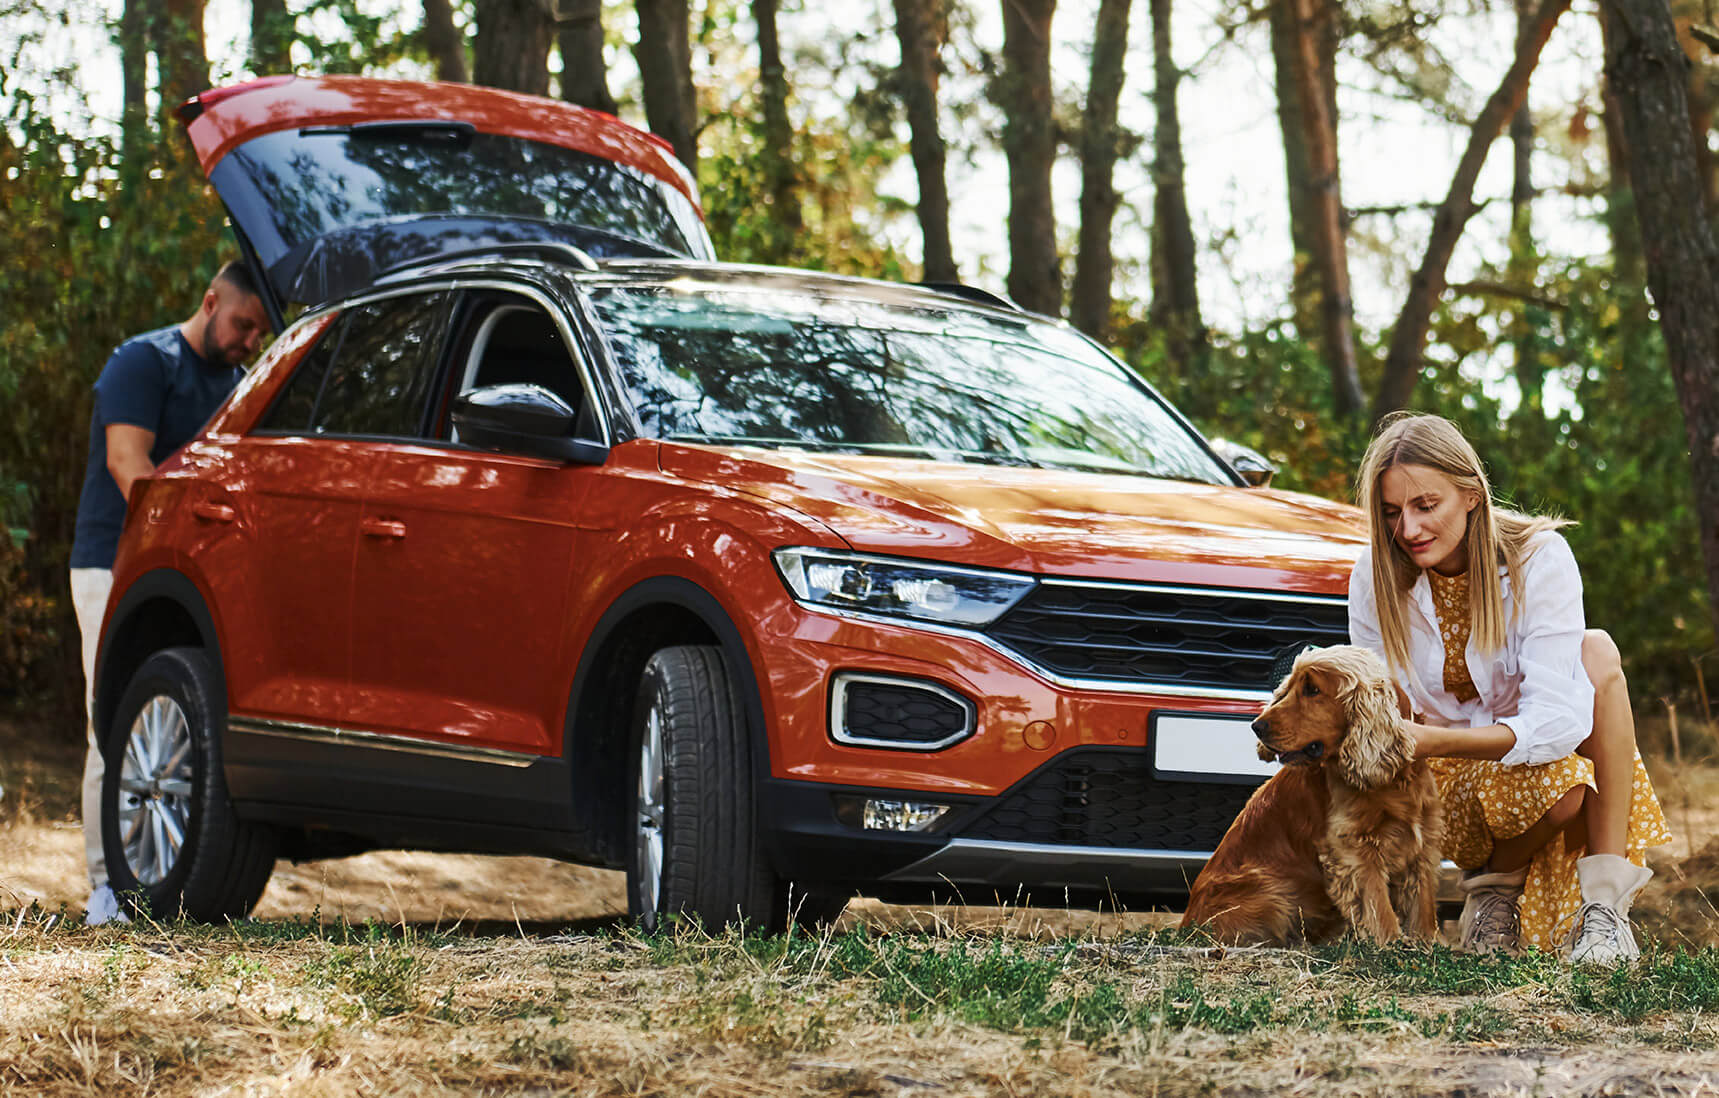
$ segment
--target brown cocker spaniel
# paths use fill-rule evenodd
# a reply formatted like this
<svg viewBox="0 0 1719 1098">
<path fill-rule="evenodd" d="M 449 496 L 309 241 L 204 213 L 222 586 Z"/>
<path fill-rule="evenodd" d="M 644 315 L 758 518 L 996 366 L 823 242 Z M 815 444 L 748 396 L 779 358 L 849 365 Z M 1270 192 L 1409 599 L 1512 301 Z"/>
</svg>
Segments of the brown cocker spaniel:
<svg viewBox="0 0 1719 1098">
<path fill-rule="evenodd" d="M 1365 649 L 1346 645 L 1304 651 L 1254 726 L 1262 759 L 1278 759 L 1284 766 L 1251 797 L 1194 883 L 1182 926 L 1203 925 L 1225 942 L 1285 944 L 1328 941 L 1348 931 L 1381 943 L 1405 933 L 1429 939 L 1437 933 L 1435 899 L 1444 820 L 1437 791 L 1425 761 L 1418 761 L 1399 712 L 1397 694 L 1380 659 Z"/>
</svg>

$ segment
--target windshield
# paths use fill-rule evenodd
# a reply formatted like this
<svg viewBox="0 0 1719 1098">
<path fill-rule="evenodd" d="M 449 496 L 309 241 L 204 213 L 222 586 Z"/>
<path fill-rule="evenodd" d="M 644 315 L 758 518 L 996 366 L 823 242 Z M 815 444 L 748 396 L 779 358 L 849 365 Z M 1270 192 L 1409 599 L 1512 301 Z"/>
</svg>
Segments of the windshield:
<svg viewBox="0 0 1719 1098">
<path fill-rule="evenodd" d="M 659 438 L 898 455 L 993 464 L 1077 468 L 1230 484 L 1234 481 L 1192 432 L 1128 370 L 1081 336 L 1040 320 L 835 298 L 771 287 L 741 289 L 682 281 L 665 287 L 610 286 L 593 292 L 593 303 L 646 434 Z"/>
<path fill-rule="evenodd" d="M 241 222 L 264 265 L 270 268 L 291 250 L 340 229 L 411 215 L 483 215 L 579 225 L 635 238 L 680 255 L 709 257 L 708 236 L 692 203 L 671 185 L 625 165 L 561 147 L 511 137 L 475 132 L 455 124 L 394 125 L 292 129 L 253 138 L 218 163 L 210 178 Z"/>
</svg>

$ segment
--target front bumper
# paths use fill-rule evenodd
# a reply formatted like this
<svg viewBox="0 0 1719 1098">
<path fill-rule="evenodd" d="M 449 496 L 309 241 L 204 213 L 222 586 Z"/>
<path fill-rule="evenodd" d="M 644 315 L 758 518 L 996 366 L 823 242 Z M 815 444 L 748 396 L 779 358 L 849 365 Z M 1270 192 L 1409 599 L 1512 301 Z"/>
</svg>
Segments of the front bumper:
<svg viewBox="0 0 1719 1098">
<path fill-rule="evenodd" d="M 759 806 L 778 875 L 823 892 L 854 889 L 886 899 L 948 897 L 981 904 L 994 895 L 1013 903 L 1034 895 L 1042 902 L 1139 906 L 1179 902 L 1254 787 L 1250 785 L 1174 781 L 1153 777 L 1144 749 L 1084 747 L 1058 753 L 995 798 L 776 779 L 767 782 Z M 836 807 L 844 801 L 867 798 L 927 801 L 951 806 L 931 834 L 864 829 Z"/>
</svg>

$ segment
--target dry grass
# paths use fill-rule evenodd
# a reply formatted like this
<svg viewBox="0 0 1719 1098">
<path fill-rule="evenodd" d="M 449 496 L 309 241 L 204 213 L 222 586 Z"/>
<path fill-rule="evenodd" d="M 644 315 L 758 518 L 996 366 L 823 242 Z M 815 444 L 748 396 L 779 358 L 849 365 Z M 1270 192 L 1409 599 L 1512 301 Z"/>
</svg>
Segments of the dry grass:
<svg viewBox="0 0 1719 1098">
<path fill-rule="evenodd" d="M 1546 961 L 1478 963 L 1438 950 L 1217 951 L 1162 930 L 1166 917 L 1031 909 L 906 908 L 856 901 L 832 933 L 815 939 L 639 938 L 618 924 L 624 900 L 617 875 L 541 861 L 392 853 L 279 869 L 254 922 L 226 928 L 139 926 L 87 929 L 75 924 L 83 893 L 68 760 L 23 756 L 0 740 L 0 1094 L 300 1095 L 581 1094 L 843 1095 L 1196 1094 L 1719 1094 L 1719 952 L 1660 953 L 1617 985 Z M 1719 819 L 1719 767 L 1654 768 L 1680 840 L 1656 859 L 1659 875 L 1636 909 L 1644 932 L 1692 950 L 1716 941 L 1719 846 L 1707 844 Z"/>
</svg>

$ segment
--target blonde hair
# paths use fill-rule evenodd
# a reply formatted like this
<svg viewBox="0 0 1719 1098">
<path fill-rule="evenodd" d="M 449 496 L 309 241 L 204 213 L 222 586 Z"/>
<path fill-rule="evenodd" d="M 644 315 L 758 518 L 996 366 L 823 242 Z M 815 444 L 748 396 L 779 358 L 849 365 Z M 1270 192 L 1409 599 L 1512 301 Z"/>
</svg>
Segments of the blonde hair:
<svg viewBox="0 0 1719 1098">
<path fill-rule="evenodd" d="M 1359 507 L 1367 514 L 1372 560 L 1372 589 L 1385 653 L 1392 668 L 1408 670 L 1407 595 L 1421 572 L 1407 552 L 1398 544 L 1384 515 L 1380 481 L 1386 471 L 1400 465 L 1420 465 L 1444 474 L 1459 491 L 1474 491 L 1479 501 L 1469 513 L 1465 542 L 1469 585 L 1471 638 L 1481 652 L 1494 652 L 1504 647 L 1506 631 L 1499 567 L 1505 568 L 1513 588 L 1518 586 L 1528 544 L 1536 535 L 1570 525 L 1569 521 L 1553 516 L 1528 516 L 1495 504 L 1487 476 L 1477 453 L 1453 422 L 1435 415 L 1404 415 L 1385 421 L 1363 457 L 1357 486 Z"/>
</svg>

